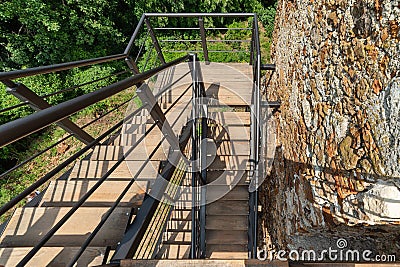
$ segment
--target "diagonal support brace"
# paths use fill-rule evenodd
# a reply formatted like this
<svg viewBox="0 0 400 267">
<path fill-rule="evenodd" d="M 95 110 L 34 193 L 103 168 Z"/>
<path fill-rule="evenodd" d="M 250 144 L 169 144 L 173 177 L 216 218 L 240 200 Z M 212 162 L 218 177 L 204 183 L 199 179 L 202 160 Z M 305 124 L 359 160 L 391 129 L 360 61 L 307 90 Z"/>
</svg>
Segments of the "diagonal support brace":
<svg viewBox="0 0 400 267">
<path fill-rule="evenodd" d="M 166 63 L 160 46 L 157 38 L 152 27 L 148 18 L 145 18 L 145 22 L 150 34 L 152 41 L 157 53 L 159 58 L 163 65 L 164 64 Z"/>
<path fill-rule="evenodd" d="M 199 25 L 201 38 L 202 46 L 204 57 L 204 59 L 207 65 L 210 64 L 208 55 L 208 51 L 206 37 L 204 23 L 203 18 L 200 17 L 199 20 Z"/>
<path fill-rule="evenodd" d="M 157 124 L 159 128 L 171 146 L 172 150 L 179 150 L 179 141 L 172 128 L 166 118 L 164 114 L 155 97 L 147 84 L 144 84 L 138 88 L 136 92 L 138 96 L 141 100 L 143 104 L 149 112 L 154 121 L 158 122 Z"/>
<path fill-rule="evenodd" d="M 13 86 L 7 88 L 7 92 L 13 95 L 17 98 L 23 102 L 27 102 L 35 111 L 39 111 L 51 107 L 51 105 L 35 93 L 28 88 L 22 83 L 17 83 L 11 82 L 7 84 Z M 86 145 L 94 141 L 94 138 L 70 120 L 66 118 L 56 123 L 61 127 L 61 128 L 68 132 L 72 134 Z"/>
</svg>

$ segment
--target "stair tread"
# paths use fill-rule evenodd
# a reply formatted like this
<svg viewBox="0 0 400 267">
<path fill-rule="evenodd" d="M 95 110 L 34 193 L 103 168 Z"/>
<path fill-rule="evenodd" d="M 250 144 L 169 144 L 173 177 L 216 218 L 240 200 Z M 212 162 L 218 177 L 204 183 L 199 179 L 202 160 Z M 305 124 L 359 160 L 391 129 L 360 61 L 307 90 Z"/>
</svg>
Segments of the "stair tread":
<svg viewBox="0 0 400 267">
<path fill-rule="evenodd" d="M 95 185 L 96 181 L 77 180 L 71 181 L 61 180 L 57 180 L 51 182 L 45 192 L 39 206 L 46 207 L 54 206 L 63 207 L 73 206 L 77 201 Z M 104 181 L 100 186 L 85 202 L 83 206 L 92 206 L 90 207 L 99 206 L 111 206 L 123 191 L 129 182 L 130 181 Z M 145 193 L 147 182 L 135 182 L 130 188 L 121 201 L 119 206 L 128 207 L 137 207 L 142 204 Z"/>
<path fill-rule="evenodd" d="M 207 172 L 207 183 L 226 185 L 248 185 L 249 183 L 249 172 L 244 170 L 213 170 Z"/>
<path fill-rule="evenodd" d="M 240 155 L 216 155 L 214 156 L 209 156 L 210 159 L 206 160 L 208 161 L 212 159 L 213 159 L 213 162 L 207 167 L 208 171 L 211 170 L 228 170 L 232 171 L 239 170 L 250 170 L 251 166 L 250 160 L 249 156 L 245 155 L 246 156 Z"/>
<path fill-rule="evenodd" d="M 155 179 L 158 173 L 159 162 L 150 162 L 146 163 L 145 161 L 132 161 L 128 160 L 123 162 L 112 172 L 108 178 L 110 179 L 129 180 L 135 177 L 141 167 L 145 164 L 145 166 L 138 176 L 136 180 L 151 180 Z M 116 161 L 105 161 L 85 160 L 81 160 L 75 164 L 69 176 L 69 179 L 97 179 L 102 177 L 106 172 L 112 168 Z"/>
<path fill-rule="evenodd" d="M 166 241 L 163 241 L 164 244 L 168 244 L 181 245 L 191 245 L 191 241 L 179 241 L 170 240 Z"/>
<path fill-rule="evenodd" d="M 251 137 L 250 132 L 250 127 L 246 125 L 229 125 L 219 124 L 223 122 L 215 121 L 217 122 L 211 122 L 209 123 L 208 132 L 209 136 L 214 139 L 218 141 L 223 141 L 227 140 L 236 141 L 242 141 L 240 140 L 246 141 L 250 140 Z"/>
<path fill-rule="evenodd" d="M 66 266 L 70 260 L 81 247 L 42 247 L 33 258 L 29 261 L 28 266 L 47 266 L 51 267 L 62 266 Z M 0 248 L 0 266 L 16 266 L 22 259 L 34 247 L 18 247 L 16 248 Z M 97 266 L 102 264 L 103 259 L 105 251 L 105 248 L 101 247 L 91 247 L 87 248 L 74 266 L 80 267 L 89 266 Z"/>
<path fill-rule="evenodd" d="M 248 202 L 240 200 L 236 201 L 232 200 L 219 200 L 214 202 L 207 205 L 206 209 L 207 215 L 248 215 L 249 209 Z"/>
<path fill-rule="evenodd" d="M 104 145 L 99 145 L 94 148 L 91 156 L 91 160 L 116 161 L 120 159 L 125 154 L 126 154 L 130 146 L 126 146 Z M 127 156 L 127 160 L 146 160 L 149 158 L 150 152 L 146 150 L 142 149 L 135 149 L 131 154 Z M 155 161 L 158 160 L 166 160 L 166 154 L 161 147 L 152 157 L 151 160 Z"/>
<path fill-rule="evenodd" d="M 224 185 L 208 185 L 206 194 L 207 202 L 212 201 L 219 200 L 243 200 L 247 201 L 249 196 L 248 186 L 246 185 L 238 185 L 234 186 Z"/>
<path fill-rule="evenodd" d="M 168 232 L 164 233 L 163 241 L 164 243 L 179 242 L 191 242 L 191 231 L 187 232 L 187 231 L 184 232 L 182 231 L 178 232 Z"/>
<path fill-rule="evenodd" d="M 247 259 L 248 257 L 248 250 L 247 245 L 235 245 L 231 244 L 213 245 L 209 244 L 211 245 L 207 245 L 206 250 L 206 257 L 212 259 Z"/>
<path fill-rule="evenodd" d="M 167 229 L 167 232 L 183 232 L 188 233 L 186 232 L 191 232 L 191 229 Z"/>
<path fill-rule="evenodd" d="M 26 207 L 16 209 L 1 237 L 0 241 L 1 247 L 27 247 L 36 245 L 39 241 L 70 209 L 62 207 Z M 86 207 L 81 207 L 70 218 L 55 234 L 46 244 L 46 246 L 80 246 L 88 236 L 88 233 L 92 232 L 98 224 L 103 216 L 109 209 L 98 207 L 94 208 Z M 90 244 L 91 247 L 115 246 L 122 238 L 129 218 L 131 208 L 116 208 L 93 240 Z"/>
<path fill-rule="evenodd" d="M 158 259 L 186 259 L 190 257 L 190 250 L 191 246 L 187 244 L 161 244 L 160 248 L 155 258 Z"/>
<path fill-rule="evenodd" d="M 208 229 L 206 232 L 206 236 L 207 244 L 240 244 L 244 245 L 248 243 L 248 232 L 243 230 L 212 230 Z"/>
<path fill-rule="evenodd" d="M 231 229 L 232 230 L 242 230 L 247 231 L 248 227 L 248 216 L 246 215 L 207 215 L 206 220 L 206 229 L 217 230 Z"/>
<path fill-rule="evenodd" d="M 177 231 L 181 230 L 185 231 L 187 230 L 191 230 L 191 221 L 173 221 L 169 220 L 167 225 L 167 229 L 171 229 L 175 231 L 175 230 Z"/>
<path fill-rule="evenodd" d="M 226 155 L 245 156 L 249 156 L 250 154 L 250 141 L 232 140 L 216 141 L 208 140 L 207 145 L 207 154 L 209 155 L 212 153 L 216 152 L 216 155 Z"/>
<path fill-rule="evenodd" d="M 209 112 L 208 118 L 209 118 L 223 125 L 250 125 L 250 112 Z"/>
</svg>

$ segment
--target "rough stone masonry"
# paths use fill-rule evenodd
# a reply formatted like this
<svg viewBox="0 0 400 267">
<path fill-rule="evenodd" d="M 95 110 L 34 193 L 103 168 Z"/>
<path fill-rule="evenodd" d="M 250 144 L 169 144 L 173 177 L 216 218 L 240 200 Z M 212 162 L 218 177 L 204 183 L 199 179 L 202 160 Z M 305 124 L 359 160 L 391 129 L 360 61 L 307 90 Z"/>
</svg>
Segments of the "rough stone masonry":
<svg viewBox="0 0 400 267">
<path fill-rule="evenodd" d="M 377 253 L 395 253 L 400 261 L 400 60 L 400 0 L 279 0 L 274 35 L 274 45 L 271 57 L 277 68 L 268 87 L 269 100 L 279 100 L 283 103 L 276 116 L 278 142 L 272 172 L 263 185 L 261 199 L 263 206 L 263 225 L 276 249 L 326 249 L 334 244 L 338 238 L 347 238 L 349 248 L 369 249 Z"/>
</svg>

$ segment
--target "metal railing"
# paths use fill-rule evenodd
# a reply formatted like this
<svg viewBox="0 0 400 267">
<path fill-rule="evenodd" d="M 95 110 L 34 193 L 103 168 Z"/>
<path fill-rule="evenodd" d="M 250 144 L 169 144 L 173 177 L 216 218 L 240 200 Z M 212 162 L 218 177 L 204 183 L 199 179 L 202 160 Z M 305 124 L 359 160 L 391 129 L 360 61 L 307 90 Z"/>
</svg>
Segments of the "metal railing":
<svg viewBox="0 0 400 267">
<path fill-rule="evenodd" d="M 205 258 L 206 252 L 206 231 L 205 227 L 206 219 L 206 195 L 207 173 L 206 169 L 207 153 L 207 146 L 208 118 L 207 103 L 205 103 L 206 95 L 203 79 L 199 62 L 196 55 L 192 55 L 192 60 L 193 102 L 192 116 L 194 125 L 192 132 L 192 215 L 192 229 L 191 252 L 191 258 Z"/>
<path fill-rule="evenodd" d="M 0 110 L 0 114 L 29 104 L 36 112 L 25 117 L 0 125 L 0 147 L 6 146 L 56 123 L 70 134 L 18 164 L 0 175 L 1 178 L 30 162 L 71 137 L 75 137 L 85 144 L 82 148 L 0 208 L 1 216 L 18 204 L 27 196 L 60 173 L 111 135 L 120 130 L 125 120 L 133 117 L 147 108 L 154 122 L 144 135 L 96 182 L 94 186 L 73 205 L 70 210 L 36 245 L 21 261 L 17 266 L 24 266 L 88 199 L 135 148 L 154 128 L 159 127 L 166 134 L 161 141 L 167 140 L 173 148 L 183 152 L 191 139 L 192 174 L 191 178 L 192 196 L 192 225 L 191 258 L 204 258 L 206 254 L 206 232 L 205 228 L 206 212 L 205 208 L 206 194 L 204 187 L 207 183 L 206 161 L 207 147 L 204 141 L 207 137 L 207 106 L 201 99 L 206 96 L 198 56 L 188 54 L 182 57 L 166 62 L 166 52 L 161 45 L 165 43 L 187 42 L 187 40 L 173 39 L 162 40 L 157 37 L 157 33 L 164 30 L 191 30 L 198 31 L 201 38 L 189 41 L 201 43 L 201 53 L 205 61 L 209 61 L 209 53 L 233 52 L 209 50 L 209 43 L 221 42 L 234 43 L 250 43 L 250 62 L 253 66 L 253 87 L 251 109 L 251 140 L 252 184 L 258 185 L 260 170 L 258 166 L 260 159 L 260 115 L 261 99 L 260 94 L 261 70 L 274 69 L 274 65 L 262 65 L 257 15 L 250 13 L 173 13 L 161 14 L 147 13 L 142 15 L 128 44 L 123 53 L 104 57 L 0 73 L 0 81 L 8 87 L 8 91 L 21 100 L 22 103 Z M 131 76 L 89 93 L 74 98 L 53 106 L 43 99 L 69 91 L 108 78 L 104 77 L 57 91 L 41 97 L 21 82 L 12 81 L 26 77 L 70 70 L 80 67 L 125 60 L 127 69 L 114 73 L 115 76 L 131 74 Z M 170 138 L 174 135 L 165 118 L 166 112 L 161 111 L 160 102 L 169 88 L 165 88 L 154 96 L 144 82 L 158 73 L 187 60 L 190 60 L 190 72 L 192 76 L 192 119 L 183 130 L 179 138 Z M 125 101 L 82 127 L 77 126 L 70 119 L 72 115 L 98 102 L 109 98 L 135 85 L 137 96 L 145 104 L 95 138 L 88 134 L 84 129 L 100 119 L 125 106 L 130 100 Z M 147 196 L 133 223 L 129 225 L 125 234 L 112 258 L 112 263 L 117 263 L 122 259 L 132 257 L 143 238 L 146 227 L 159 203 L 157 198 Z M 255 258 L 257 251 L 257 220 L 258 192 L 256 188 L 249 196 L 249 218 L 248 245 L 249 257 Z M 138 174 L 130 180 L 122 192 L 71 260 L 68 266 L 73 266 L 110 216 L 135 181 Z M 204 27 L 204 17 L 254 18 L 252 28 Z M 173 27 L 153 27 L 151 19 L 156 17 L 197 18 L 198 27 L 177 28 Z M 207 39 L 207 32 L 216 30 L 252 30 L 251 40 L 227 40 Z M 160 175 L 168 181 L 174 175 L 176 168 L 173 161 L 165 166 Z M 155 184 L 151 191 L 151 196 L 162 196 L 166 188 L 163 183 Z M 176 164 L 181 158 L 171 152 L 170 157 Z M 178 52 L 194 52 L 190 50 L 178 50 Z M 156 148 L 150 155 L 148 161 L 154 155 Z"/>
<path fill-rule="evenodd" d="M 253 67 L 253 85 L 251 109 L 251 156 L 250 154 L 251 162 L 251 181 L 249 189 L 249 216 L 248 239 L 248 249 L 250 258 L 257 258 L 258 234 L 258 188 L 259 188 L 262 175 L 264 175 L 261 156 L 262 156 L 262 151 L 261 147 L 266 145 L 261 142 L 261 132 L 263 124 L 266 123 L 263 119 L 261 112 L 262 112 L 261 90 L 261 70 L 275 70 L 275 64 L 262 64 L 258 22 L 256 13 L 254 15 L 253 22 L 251 46 L 251 54 L 250 61 Z M 278 103 L 271 103 L 276 106 Z"/>
</svg>

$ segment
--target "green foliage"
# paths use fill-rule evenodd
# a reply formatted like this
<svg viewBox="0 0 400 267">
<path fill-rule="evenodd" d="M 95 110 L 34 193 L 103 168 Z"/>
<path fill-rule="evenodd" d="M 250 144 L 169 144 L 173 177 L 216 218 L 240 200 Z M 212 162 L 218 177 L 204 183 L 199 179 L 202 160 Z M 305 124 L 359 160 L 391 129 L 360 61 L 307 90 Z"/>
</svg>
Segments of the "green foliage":
<svg viewBox="0 0 400 267">
<path fill-rule="evenodd" d="M 265 1 L 257 0 L 207 0 L 203 1 L 187 0 L 149 0 L 145 1 L 123 0 L 110 1 L 106 0 L 64 0 L 60 1 L 36 0 L 8 0 L 0 5 L 0 71 L 5 71 L 79 60 L 121 53 L 124 49 L 142 13 L 151 12 L 256 12 L 262 24 L 261 48 L 264 62 L 268 60 L 270 40 L 272 34 L 276 9 L 276 0 Z M 113 74 L 126 68 L 125 62 L 109 63 L 20 79 L 15 82 L 21 82 L 40 96 L 47 95 L 73 86 L 73 90 L 45 98 L 50 104 L 54 105 L 83 94 L 89 93 L 123 78 L 114 76 L 76 88 L 75 87 Z M 17 143 L 0 148 L 0 172 L 4 171 L 17 161 L 19 162 L 46 147 L 62 136 L 65 132 L 51 127 L 21 140 Z M 237 40 L 250 39 L 251 31 L 239 31 L 232 28 L 251 27 L 251 22 L 244 19 L 226 18 L 204 18 L 205 27 L 229 27 L 229 30 L 207 32 L 208 38 L 218 40 Z M 214 42 L 208 43 L 209 59 L 214 62 L 248 62 L 250 52 L 238 52 L 244 50 L 249 50 L 250 43 Z M 39 171 L 28 171 L 24 169 L 13 174 L 0 182 L 0 204 L 5 202 L 38 178 Z M 136 55 L 140 44 L 144 42 L 143 56 L 138 60 L 138 66 L 141 71 L 147 70 L 160 63 L 150 38 L 144 32 L 136 42 L 131 55 Z M 202 51 L 201 42 L 174 43 L 160 42 L 164 51 L 165 60 L 170 61 L 187 53 L 168 52 L 169 50 Z M 75 120 L 84 116 L 92 118 L 100 115 L 122 101 L 123 97 L 112 100 L 106 100 L 91 106 L 71 118 Z M 198 27 L 198 18 L 151 18 L 152 27 L 161 27 L 167 25 L 171 27 Z M 34 111 L 27 105 L 0 114 L 0 125 L 30 114 Z M 170 31 L 157 34 L 159 39 L 200 39 L 198 31 Z M 0 110 L 21 103 L 18 99 L 7 93 L 4 85 L 0 84 Z M 40 169 L 47 170 L 46 161 L 38 162 Z M 214 50 L 233 51 L 228 53 L 210 52 Z M 198 52 L 200 59 L 204 60 L 203 52 Z M 49 154 L 54 156 L 57 152 L 54 148 Z M 136 97 L 137 105 L 142 105 Z"/>
<path fill-rule="evenodd" d="M 0 15 L 1 31 L 2 35 L 1 44 L 4 48 L 1 52 L 1 67 L 5 70 L 12 68 L 30 67 L 40 65 L 45 65 L 107 55 L 120 52 L 125 44 L 126 38 L 116 26 L 115 20 L 119 17 L 118 6 L 116 2 L 112 1 L 71 0 L 65 1 L 61 4 L 44 0 L 12 0 L 1 4 Z M 104 15 L 109 14 L 114 16 Z"/>
</svg>

